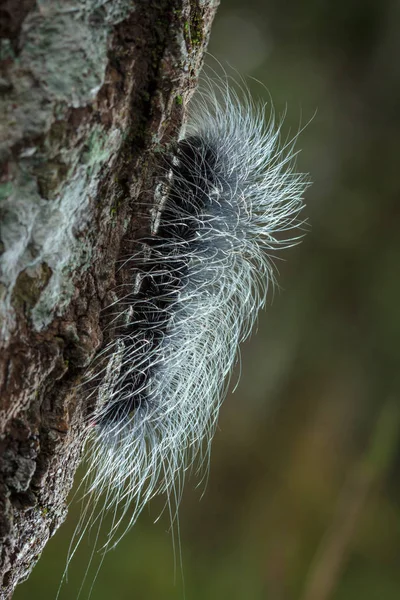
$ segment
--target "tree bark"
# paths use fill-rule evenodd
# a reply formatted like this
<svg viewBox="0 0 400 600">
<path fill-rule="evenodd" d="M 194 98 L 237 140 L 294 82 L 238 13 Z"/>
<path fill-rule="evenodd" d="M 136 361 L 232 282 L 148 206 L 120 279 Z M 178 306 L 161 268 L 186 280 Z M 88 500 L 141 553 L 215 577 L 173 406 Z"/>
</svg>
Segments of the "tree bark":
<svg viewBox="0 0 400 600">
<path fill-rule="evenodd" d="M 0 262 L 0 562 L 1 598 L 10 598 L 16 584 L 28 576 L 47 541 L 66 517 L 66 498 L 82 453 L 83 422 L 90 410 L 88 395 L 79 384 L 89 365 L 106 342 L 108 313 L 103 310 L 114 301 L 119 286 L 131 280 L 131 269 L 123 263 L 139 233 L 148 230 L 149 206 L 165 176 L 160 158 L 170 143 L 177 139 L 187 101 L 195 86 L 218 0 L 8 0 L 0 2 Z"/>
</svg>

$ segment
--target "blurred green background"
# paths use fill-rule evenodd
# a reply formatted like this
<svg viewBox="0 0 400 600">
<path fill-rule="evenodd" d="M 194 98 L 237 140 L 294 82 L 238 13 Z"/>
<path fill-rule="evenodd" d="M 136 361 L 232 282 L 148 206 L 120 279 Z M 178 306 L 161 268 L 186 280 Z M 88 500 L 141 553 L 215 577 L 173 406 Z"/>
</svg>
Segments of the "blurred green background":
<svg viewBox="0 0 400 600">
<path fill-rule="evenodd" d="M 398 600 L 400 596 L 400 464 L 399 439 L 400 326 L 400 151 L 400 3 L 387 0 L 340 1 L 317 0 L 223 0 L 213 27 L 209 51 L 224 64 L 229 63 L 242 75 L 259 79 L 270 92 L 278 115 L 286 111 L 285 131 L 293 134 L 312 119 L 299 139 L 299 169 L 312 174 L 313 186 L 308 190 L 306 212 L 311 228 L 301 245 L 286 252 L 279 264 L 281 290 L 270 301 L 259 321 L 258 333 L 242 348 L 242 374 L 238 390 L 225 401 L 213 445 L 210 477 L 203 497 L 194 477 L 187 483 L 180 510 L 181 570 L 178 546 L 174 551 L 167 510 L 155 525 L 162 503 L 153 502 L 114 551 L 107 554 L 92 592 L 93 600 L 206 600 Z M 79 503 L 73 503 L 66 523 L 49 543 L 30 579 L 17 588 L 14 599 L 55 599 L 71 537 L 79 515 Z M 60 600 L 76 598 L 96 536 L 94 532 L 82 543 L 70 569 L 69 583 L 61 589 Z M 86 599 L 96 570 L 98 554 L 81 595 Z M 256 95 L 263 93 L 262 86 L 247 80 Z"/>
</svg>

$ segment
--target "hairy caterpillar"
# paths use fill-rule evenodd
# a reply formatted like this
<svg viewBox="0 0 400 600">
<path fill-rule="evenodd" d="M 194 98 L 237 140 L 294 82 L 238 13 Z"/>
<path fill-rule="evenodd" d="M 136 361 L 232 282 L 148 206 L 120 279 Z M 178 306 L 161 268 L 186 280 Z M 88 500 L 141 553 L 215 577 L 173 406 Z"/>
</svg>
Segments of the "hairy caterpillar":
<svg viewBox="0 0 400 600">
<path fill-rule="evenodd" d="M 112 547 L 136 520 L 144 505 L 156 494 L 166 493 L 169 501 L 178 506 L 186 473 L 198 461 L 199 468 L 208 464 L 210 445 L 217 423 L 218 413 L 236 357 L 239 343 L 249 335 L 260 308 L 264 305 L 269 284 L 275 283 L 273 251 L 297 243 L 298 233 L 287 238 L 286 232 L 299 227 L 303 193 L 308 185 L 307 177 L 295 171 L 294 140 L 282 143 L 280 137 L 281 124 L 276 124 L 272 110 L 254 103 L 245 89 L 242 99 L 226 79 L 211 83 L 192 103 L 187 129 L 167 167 L 168 191 L 162 197 L 154 222 L 152 236 L 136 241 L 136 251 L 130 262 L 134 265 L 131 288 L 121 301 L 126 305 L 124 326 L 120 328 L 118 338 L 104 352 L 111 357 L 99 391 L 98 409 L 89 426 L 91 468 L 87 476 L 88 490 L 97 504 L 105 495 L 104 509 L 113 511 L 113 524 L 105 548 Z"/>
</svg>

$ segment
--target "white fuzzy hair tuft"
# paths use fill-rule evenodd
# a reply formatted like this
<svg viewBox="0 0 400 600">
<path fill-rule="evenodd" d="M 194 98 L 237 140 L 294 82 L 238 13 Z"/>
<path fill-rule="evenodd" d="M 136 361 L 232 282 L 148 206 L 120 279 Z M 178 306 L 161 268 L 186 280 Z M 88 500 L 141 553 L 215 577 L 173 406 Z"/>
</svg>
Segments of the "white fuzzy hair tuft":
<svg viewBox="0 0 400 600">
<path fill-rule="evenodd" d="M 295 139 L 281 143 L 281 123 L 276 124 L 272 109 L 253 102 L 248 92 L 224 79 L 209 82 L 191 103 L 188 125 L 168 168 L 169 192 L 163 202 L 153 235 L 136 243 L 137 251 L 131 259 L 134 269 L 131 292 L 122 300 L 128 305 L 125 312 L 126 328 L 105 352 L 111 358 L 99 392 L 98 411 L 88 428 L 92 466 L 87 476 L 88 491 L 94 498 L 94 506 L 105 496 L 104 510 L 114 510 L 114 518 L 106 548 L 112 547 L 135 521 L 143 507 L 155 494 L 166 493 L 169 501 L 178 506 L 186 473 L 195 464 L 208 466 L 210 446 L 216 427 L 220 405 L 226 393 L 228 379 L 236 358 L 239 343 L 249 335 L 260 308 L 264 305 L 269 284 L 274 283 L 273 252 L 298 242 L 299 234 L 285 234 L 301 225 L 302 196 L 308 184 L 307 177 L 295 171 Z"/>
</svg>

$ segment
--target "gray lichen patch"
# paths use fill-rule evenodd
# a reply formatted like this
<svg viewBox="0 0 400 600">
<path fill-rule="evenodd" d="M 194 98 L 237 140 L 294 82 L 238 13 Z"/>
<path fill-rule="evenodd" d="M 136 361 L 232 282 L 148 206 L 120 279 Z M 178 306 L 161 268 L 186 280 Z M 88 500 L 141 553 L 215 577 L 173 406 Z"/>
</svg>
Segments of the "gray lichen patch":
<svg viewBox="0 0 400 600">
<path fill-rule="evenodd" d="M 107 34 L 106 27 L 100 24 L 94 29 L 84 20 L 78 18 L 74 19 L 67 13 L 60 12 L 53 14 L 52 18 L 45 18 L 38 12 L 30 14 L 23 25 L 22 36 L 24 46 L 20 57 L 21 63 L 29 69 L 39 86 L 45 88 L 47 97 L 59 101 L 63 101 L 69 106 L 75 107 L 83 106 L 92 101 L 103 81 L 106 64 L 106 50 Z"/>
<path fill-rule="evenodd" d="M 118 131 L 106 134 L 100 126 L 96 126 L 78 150 L 70 152 L 68 168 L 65 163 L 44 162 L 38 169 L 35 156 L 26 161 L 23 167 L 12 166 L 16 173 L 12 185 L 6 184 L 10 195 L 1 202 L 1 214 L 0 235 L 4 248 L 1 258 L 1 282 L 7 289 L 7 294 L 0 303 L 0 314 L 3 322 L 2 335 L 6 336 L 13 324 L 13 307 L 24 302 L 35 329 L 40 330 L 51 321 L 55 313 L 60 314 L 71 299 L 74 292 L 73 277 L 78 270 L 82 272 L 90 265 L 93 241 L 90 235 L 92 215 L 90 208 L 90 198 L 96 195 L 99 170 L 119 146 L 121 136 Z M 51 197 L 60 188 L 59 193 Z"/>
<path fill-rule="evenodd" d="M 22 26 L 20 38 L 20 51 L 17 58 L 8 40 L 2 40 L 0 58 L 3 62 L 3 71 L 0 82 L 2 90 L 0 101 L 1 128 L 0 133 L 0 159 L 7 155 L 7 148 L 16 143 L 24 136 L 36 136 L 47 130 L 56 117 L 61 118 L 68 108 L 85 106 L 92 102 L 103 83 L 107 61 L 107 45 L 111 27 L 125 18 L 132 9 L 132 3 L 128 0 L 114 0 L 110 3 L 103 0 L 57 2 L 43 1 L 37 8 L 28 14 Z"/>
<path fill-rule="evenodd" d="M 9 40 L 2 40 L 1 50 L 0 145 L 0 162 L 2 166 L 0 184 L 0 289 L 0 335 L 6 339 L 16 324 L 13 303 L 23 304 L 37 331 L 49 324 L 55 314 L 61 314 L 74 293 L 73 276 L 79 268 L 81 273 L 89 264 L 92 252 L 90 199 L 95 197 L 100 169 L 114 154 L 121 142 L 120 131 L 114 126 L 92 125 L 89 118 L 92 104 L 104 81 L 108 60 L 107 51 L 111 29 L 133 11 L 131 0 L 94 0 L 54 2 L 44 0 L 29 12 L 21 26 L 17 54 Z M 51 275 L 44 282 L 40 270 L 44 264 Z M 80 112 L 75 118 L 72 113 Z"/>
</svg>

